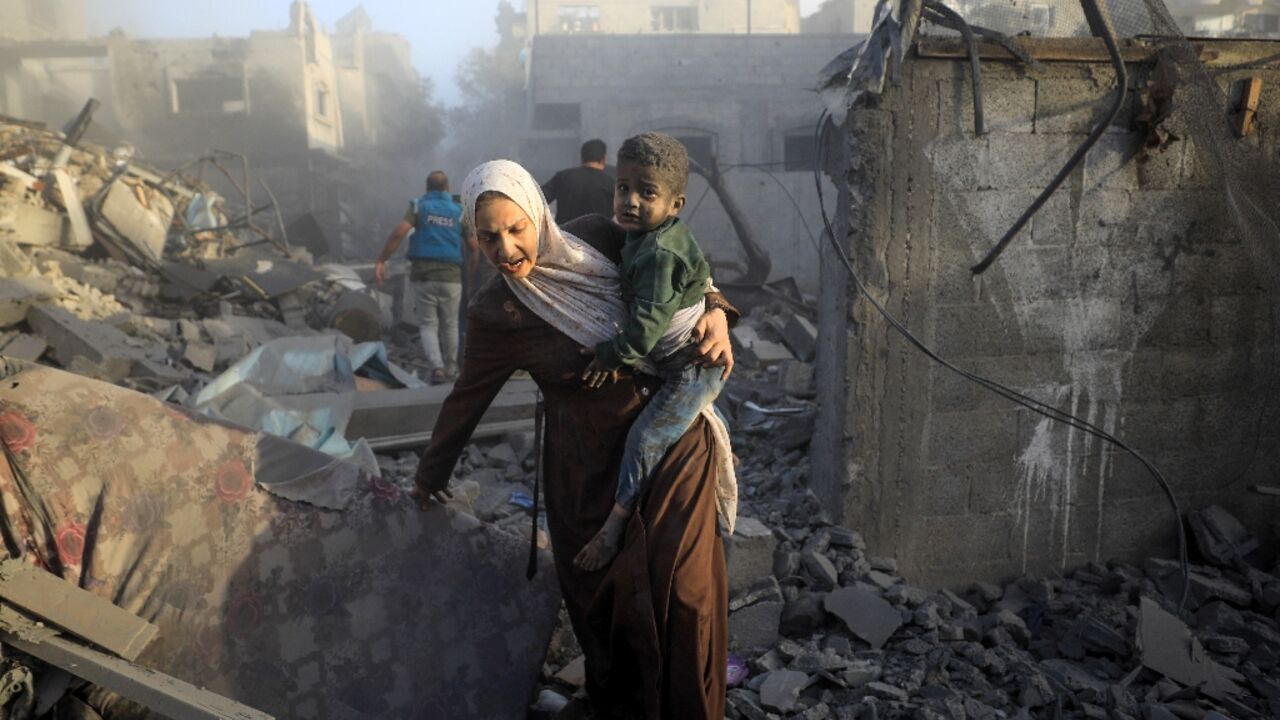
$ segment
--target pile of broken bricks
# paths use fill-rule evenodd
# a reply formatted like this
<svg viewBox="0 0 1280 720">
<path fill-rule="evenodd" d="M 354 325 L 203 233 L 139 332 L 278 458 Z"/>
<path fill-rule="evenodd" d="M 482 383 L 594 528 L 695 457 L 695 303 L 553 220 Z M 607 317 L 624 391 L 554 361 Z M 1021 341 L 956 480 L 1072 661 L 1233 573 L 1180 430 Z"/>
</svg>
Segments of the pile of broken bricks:
<svg viewBox="0 0 1280 720">
<path fill-rule="evenodd" d="M 1280 717 L 1280 566 L 1267 573 L 1250 562 L 1257 545 L 1221 507 L 1193 513 L 1189 519 L 1204 564 L 1192 563 L 1189 594 L 1183 611 L 1177 609 L 1182 587 L 1179 563 L 1153 558 L 1140 567 L 1124 563 L 1090 564 L 1053 579 L 1020 577 L 1002 586 L 979 582 L 962 592 L 925 590 L 905 582 L 892 559 L 870 556 L 859 532 L 825 523 L 812 496 L 800 482 L 780 480 L 769 470 L 739 477 L 744 486 L 770 484 L 773 507 L 756 492 L 752 507 L 759 517 L 741 516 L 729 547 L 730 687 L 726 713 L 734 720 L 1073 718 L 1128 720 L 1213 720 Z M 580 691 L 582 667 L 563 661 L 571 642 L 562 636 L 544 668 L 544 690 L 537 707 L 557 707 L 565 695 Z M 771 467 L 757 458 L 747 458 L 758 468 Z"/>
</svg>

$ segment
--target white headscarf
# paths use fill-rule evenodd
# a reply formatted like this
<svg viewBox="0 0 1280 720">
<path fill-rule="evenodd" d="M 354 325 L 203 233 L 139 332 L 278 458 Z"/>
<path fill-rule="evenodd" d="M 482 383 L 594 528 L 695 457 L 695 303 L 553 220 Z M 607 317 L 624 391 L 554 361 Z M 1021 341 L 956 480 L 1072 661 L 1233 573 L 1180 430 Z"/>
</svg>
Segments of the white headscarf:
<svg viewBox="0 0 1280 720">
<path fill-rule="evenodd" d="M 627 318 L 627 308 L 622 298 L 618 267 L 604 255 L 579 238 L 562 230 L 553 220 L 549 206 L 538 184 L 522 166 L 509 160 L 495 160 L 480 165 L 469 174 L 463 185 L 462 197 L 464 219 L 474 228 L 476 201 L 483 192 L 496 191 L 511 199 L 525 212 L 539 233 L 538 255 L 532 269 L 525 278 L 515 278 L 503 273 L 503 278 L 519 300 L 535 314 L 570 338 L 586 347 L 592 347 L 613 337 L 620 331 Z M 710 425 L 714 437 L 717 468 L 717 503 L 720 516 L 728 532 L 732 533 L 737 513 L 737 486 L 727 425 L 709 405 L 702 413 Z"/>
</svg>

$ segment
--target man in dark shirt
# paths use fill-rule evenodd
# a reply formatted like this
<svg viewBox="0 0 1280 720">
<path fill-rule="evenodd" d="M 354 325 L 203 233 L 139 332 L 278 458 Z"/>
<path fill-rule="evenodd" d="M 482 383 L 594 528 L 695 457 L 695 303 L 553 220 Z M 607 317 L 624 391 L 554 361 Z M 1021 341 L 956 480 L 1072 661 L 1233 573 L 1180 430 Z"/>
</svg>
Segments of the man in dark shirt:
<svg viewBox="0 0 1280 720">
<path fill-rule="evenodd" d="M 605 171 L 607 148 L 603 140 L 593 139 L 581 145 L 581 166 L 560 171 L 541 188 L 547 201 L 556 203 L 555 223 L 562 224 L 586 215 L 599 214 L 612 218 L 614 178 Z"/>
</svg>

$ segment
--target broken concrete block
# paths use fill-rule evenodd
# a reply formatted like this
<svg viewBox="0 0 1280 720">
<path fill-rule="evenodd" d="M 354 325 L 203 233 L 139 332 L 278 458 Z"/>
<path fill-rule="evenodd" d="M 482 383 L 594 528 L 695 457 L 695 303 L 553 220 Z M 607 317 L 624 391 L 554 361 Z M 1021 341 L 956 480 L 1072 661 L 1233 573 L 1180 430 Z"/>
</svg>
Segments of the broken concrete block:
<svg viewBox="0 0 1280 720">
<path fill-rule="evenodd" d="M 499 443 L 486 452 L 487 462 L 494 467 L 505 468 L 514 465 L 518 465 L 519 459 L 516 453 L 512 447 L 505 443 Z"/>
<path fill-rule="evenodd" d="M 774 556 L 777 545 L 777 541 L 772 531 L 757 519 L 749 516 L 740 516 L 730 540 L 731 546 L 728 565 L 728 587 L 731 596 L 749 587 L 761 579 L 772 575 Z"/>
<path fill-rule="evenodd" d="M 787 551 L 779 550 L 775 552 L 773 562 L 773 574 L 777 579 L 782 580 L 792 577 L 798 574 L 801 566 L 801 559 L 799 553 L 792 551 Z"/>
<path fill-rule="evenodd" d="M 1153 600 L 1143 597 L 1140 604 L 1138 639 L 1142 662 L 1146 667 L 1185 686 L 1199 686 L 1209 696 L 1218 699 L 1238 694 L 1242 691 L 1238 683 L 1244 680 L 1243 676 L 1210 660 L 1201 645 L 1181 620 L 1159 607 Z"/>
<path fill-rule="evenodd" d="M 871 682 L 878 681 L 883 672 L 881 666 L 872 660 L 857 659 L 842 673 L 841 678 L 849 688 L 854 689 L 862 687 Z"/>
<path fill-rule="evenodd" d="M 810 676 L 804 673 L 788 670 L 779 670 L 768 674 L 764 679 L 759 689 L 762 707 L 780 713 L 789 713 L 796 707 L 800 693 L 810 684 Z"/>
<path fill-rule="evenodd" d="M 183 358 L 190 366 L 207 373 L 212 373 L 217 365 L 217 348 L 212 344 L 196 341 L 188 341 L 185 346 Z"/>
<path fill-rule="evenodd" d="M 13 242 L 21 245 L 54 246 L 61 244 L 69 234 L 66 218 L 62 214 L 5 197 L 0 197 L 0 242 Z"/>
<path fill-rule="evenodd" d="M 57 297 L 59 293 L 53 284 L 42 278 L 36 277 L 0 277 L 0 327 L 8 327 L 23 321 L 32 305 L 49 301 Z"/>
<path fill-rule="evenodd" d="M 1190 574 L 1190 587 L 1191 595 L 1197 605 L 1202 604 L 1214 599 L 1220 599 L 1242 608 L 1248 608 L 1253 602 L 1253 597 L 1250 591 L 1223 577 L 1212 577 L 1193 570 Z"/>
<path fill-rule="evenodd" d="M 188 342 L 198 342 L 203 340 L 203 334 L 200 325 L 188 319 L 179 319 L 177 322 L 179 335 L 182 340 Z"/>
<path fill-rule="evenodd" d="M 866 684 L 864 688 L 867 693 L 872 696 L 884 700 L 896 702 L 905 702 L 910 697 L 907 691 L 894 685 L 889 684 L 877 681 L 873 681 Z"/>
<path fill-rule="evenodd" d="M 811 634 L 823 625 L 827 616 L 824 610 L 824 595 L 817 593 L 803 592 L 793 601 L 787 603 L 782 614 L 780 625 L 780 631 L 787 636 L 796 637 L 803 637 Z"/>
<path fill-rule="evenodd" d="M 21 560 L 9 560 L 0 565 L 0 597 L 7 602 L 91 642 L 128 660 L 134 660 L 156 637 L 159 628 L 149 622 L 43 569 L 29 565 Z"/>
<path fill-rule="evenodd" d="M 866 641 L 875 649 L 880 649 L 902 624 L 902 616 L 894 607 L 877 595 L 862 587 L 845 587 L 837 590 L 827 595 L 824 601 L 826 611 L 842 620 L 852 633 Z"/>
<path fill-rule="evenodd" d="M 813 550 L 802 554 L 802 562 L 805 569 L 814 578 L 817 589 L 828 590 L 835 588 L 839 581 L 839 574 L 831 560 L 821 553 Z"/>
<path fill-rule="evenodd" d="M 48 344 L 41 338 L 19 332 L 17 336 L 7 342 L 0 351 L 0 355 L 11 358 L 33 361 L 38 360 L 48 348 Z"/>
<path fill-rule="evenodd" d="M 33 305 L 25 318 L 34 331 L 49 343 L 54 359 L 65 367 L 71 367 L 73 361 L 78 358 L 98 368 L 106 376 L 101 379 L 120 380 L 129 375 L 135 363 L 145 357 L 143 353 L 130 345 L 128 336 L 109 325 L 80 320 L 64 309 L 49 305 Z"/>
<path fill-rule="evenodd" d="M 108 224 L 111 230 L 136 253 L 158 262 L 162 257 L 168 228 L 173 219 L 174 210 L 171 205 L 162 195 L 155 193 L 147 194 L 145 206 L 139 196 L 144 190 L 117 180 L 108 190 L 100 208 L 100 219 Z"/>
<path fill-rule="evenodd" d="M 742 360 L 749 364 L 762 366 L 795 359 L 794 355 L 782 345 L 761 338 L 754 328 L 746 325 L 739 325 L 731 330 L 732 340 L 740 348 Z"/>
<path fill-rule="evenodd" d="M 9 277 L 15 277 L 27 275 L 33 270 L 33 264 L 29 256 L 25 253 L 14 243 L 0 240 L 0 276 Z"/>
<path fill-rule="evenodd" d="M 585 655 L 580 655 L 563 668 L 554 676 L 556 680 L 572 688 L 579 688 L 585 685 L 586 680 L 585 665 Z"/>
<path fill-rule="evenodd" d="M 774 599 L 764 599 L 729 613 L 729 648 L 733 650 L 770 647 L 778 643 L 781 619 L 785 604 L 779 592 Z"/>
<path fill-rule="evenodd" d="M 1233 567 L 1235 561 L 1241 560 L 1260 546 L 1259 541 L 1251 536 L 1241 523 L 1233 516 L 1220 506 L 1216 505 L 1189 513 L 1188 519 L 1201 554 L 1217 565 L 1225 567 Z"/>
<path fill-rule="evenodd" d="M 788 319 L 783 329 L 782 335 L 784 343 L 799 360 L 810 362 L 814 359 L 817 343 L 817 329 L 808 319 L 799 315 L 792 315 Z"/>
</svg>

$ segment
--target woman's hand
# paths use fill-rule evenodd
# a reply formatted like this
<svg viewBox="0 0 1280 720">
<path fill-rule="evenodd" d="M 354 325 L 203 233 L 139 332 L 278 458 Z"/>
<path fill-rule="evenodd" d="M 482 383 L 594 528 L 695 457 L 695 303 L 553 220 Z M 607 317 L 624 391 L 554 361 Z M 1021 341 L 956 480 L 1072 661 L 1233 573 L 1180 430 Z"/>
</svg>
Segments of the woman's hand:
<svg viewBox="0 0 1280 720">
<path fill-rule="evenodd" d="M 425 490 L 418 485 L 411 490 L 410 494 L 420 510 L 427 510 L 435 504 L 446 505 L 453 497 L 452 492 L 446 488 L 436 491 L 429 491 Z"/>
<path fill-rule="evenodd" d="M 727 380 L 731 374 L 734 365 L 733 352 L 730 340 L 727 317 L 721 308 L 711 308 L 699 319 L 693 331 L 693 338 L 698 341 L 699 363 L 704 367 L 723 366 L 722 380 Z"/>
</svg>

